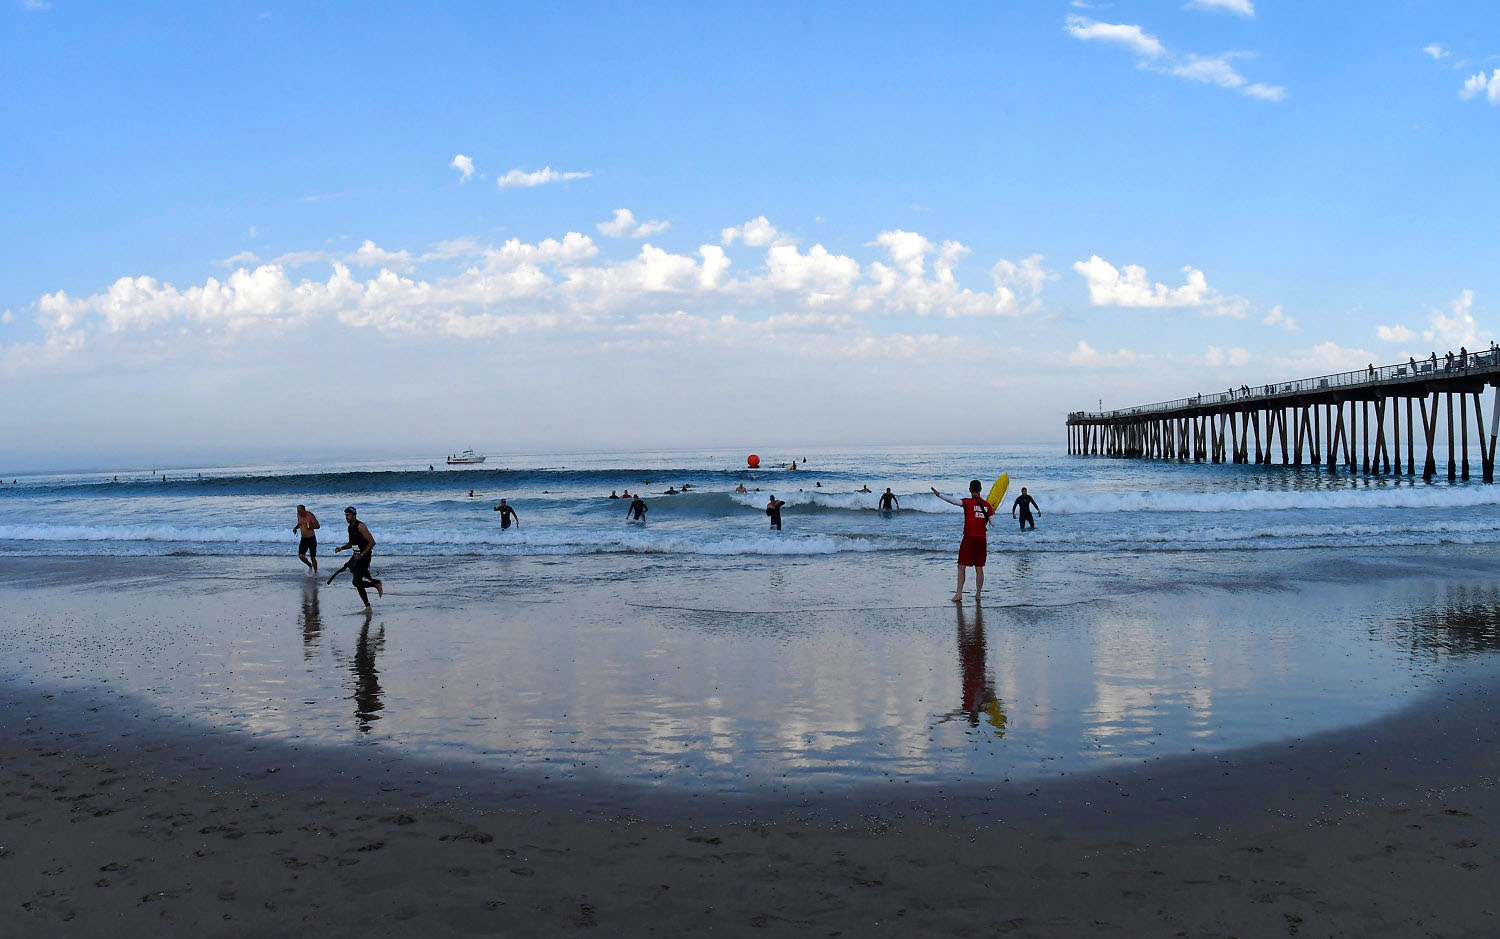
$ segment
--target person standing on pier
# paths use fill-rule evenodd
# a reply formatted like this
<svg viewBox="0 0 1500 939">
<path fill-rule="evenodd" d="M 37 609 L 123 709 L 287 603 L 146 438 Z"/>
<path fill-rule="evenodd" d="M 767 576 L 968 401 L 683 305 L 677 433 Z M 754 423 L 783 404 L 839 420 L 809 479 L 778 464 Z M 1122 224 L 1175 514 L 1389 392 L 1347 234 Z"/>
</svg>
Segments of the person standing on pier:
<svg viewBox="0 0 1500 939">
<path fill-rule="evenodd" d="M 957 587 L 952 602 L 961 603 L 967 568 L 974 567 L 976 572 L 976 583 L 975 598 L 978 603 L 983 585 L 983 573 L 987 552 L 986 533 L 993 516 L 992 506 L 980 496 L 981 483 L 977 479 L 970 482 L 969 487 L 970 497 L 959 500 L 942 494 L 934 486 L 931 491 L 942 500 L 961 507 L 964 513 L 964 529 L 958 555 Z"/>
<path fill-rule="evenodd" d="M 1015 519 L 1019 510 L 1020 530 L 1024 531 L 1029 527 L 1035 531 L 1035 522 L 1031 511 L 1035 507 L 1036 513 L 1040 515 L 1040 511 L 1035 500 L 1028 494 L 1026 486 L 1021 488 L 1021 495 L 1013 502 L 1012 515 Z"/>
</svg>

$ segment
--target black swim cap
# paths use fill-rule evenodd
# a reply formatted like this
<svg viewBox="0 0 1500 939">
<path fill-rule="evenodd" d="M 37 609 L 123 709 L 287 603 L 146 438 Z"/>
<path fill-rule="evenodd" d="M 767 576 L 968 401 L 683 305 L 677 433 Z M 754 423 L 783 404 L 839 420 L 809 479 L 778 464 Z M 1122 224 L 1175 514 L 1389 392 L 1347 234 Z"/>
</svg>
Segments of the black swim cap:
<svg viewBox="0 0 1500 939">
<path fill-rule="evenodd" d="M 347 514 L 357 514 L 356 509 L 352 506 L 350 506 L 345 508 L 344 512 Z"/>
</svg>

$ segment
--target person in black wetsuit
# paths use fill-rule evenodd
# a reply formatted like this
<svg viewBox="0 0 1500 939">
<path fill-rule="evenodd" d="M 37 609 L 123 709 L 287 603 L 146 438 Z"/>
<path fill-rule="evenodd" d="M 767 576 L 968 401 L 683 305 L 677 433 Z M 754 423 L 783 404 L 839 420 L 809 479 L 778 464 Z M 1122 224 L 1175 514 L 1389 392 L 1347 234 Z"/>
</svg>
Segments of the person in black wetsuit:
<svg viewBox="0 0 1500 939">
<path fill-rule="evenodd" d="M 777 500 L 773 494 L 769 499 L 766 509 L 766 513 L 770 519 L 770 526 L 779 531 L 782 529 L 781 509 L 786 503 L 782 500 Z"/>
<path fill-rule="evenodd" d="M 649 510 L 646 504 L 637 494 L 627 509 L 627 520 L 644 522 L 646 513 Z"/>
<path fill-rule="evenodd" d="M 509 506 L 503 497 L 492 511 L 501 512 L 501 524 L 502 530 L 508 529 L 511 525 L 513 519 L 518 528 L 519 526 L 519 516 L 512 507 Z"/>
<path fill-rule="evenodd" d="M 893 510 L 893 506 L 898 509 L 899 507 L 899 500 L 893 495 L 892 490 L 888 487 L 879 499 L 879 510 L 883 513 L 888 513 Z"/>
<path fill-rule="evenodd" d="M 349 566 L 350 573 L 355 587 L 366 608 L 371 608 L 365 588 L 374 586 L 379 596 L 383 597 L 383 581 L 371 577 L 370 568 L 375 540 L 366 525 L 356 517 L 356 509 L 352 506 L 345 509 L 345 517 L 348 524 L 349 541 L 344 545 L 335 549 L 336 553 L 352 548 L 354 553 Z"/>
<path fill-rule="evenodd" d="M 1035 523 L 1032 513 L 1033 507 L 1039 515 L 1039 508 L 1033 498 L 1028 495 L 1026 487 L 1022 487 L 1020 496 L 1014 501 L 1012 513 L 1014 518 L 1019 514 L 1020 529 L 1025 531 L 1029 527 L 1035 530 Z"/>
</svg>

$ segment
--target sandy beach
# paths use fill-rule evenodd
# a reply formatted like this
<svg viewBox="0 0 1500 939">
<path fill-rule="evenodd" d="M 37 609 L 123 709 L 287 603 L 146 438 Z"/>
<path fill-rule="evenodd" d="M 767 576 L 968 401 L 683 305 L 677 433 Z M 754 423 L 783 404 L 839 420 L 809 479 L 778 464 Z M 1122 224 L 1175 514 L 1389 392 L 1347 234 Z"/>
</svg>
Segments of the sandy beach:
<svg viewBox="0 0 1500 939">
<path fill-rule="evenodd" d="M 1497 685 L 1455 686 L 1382 723 L 1284 744 L 1049 785 L 927 791 L 903 801 L 824 800 L 800 805 L 705 805 L 698 799 L 656 801 L 645 812 L 602 800 L 586 809 L 461 797 L 423 795 L 422 768 L 391 762 L 361 780 L 324 781 L 286 748 L 258 748 L 263 769 L 227 771 L 221 755 L 249 742 L 207 735 L 155 742 L 148 730 L 94 726 L 69 703 L 10 686 L 5 692 L 0 866 L 5 935 L 550 935 L 593 926 L 614 935 L 897 935 L 1482 936 L 1496 929 Z"/>
<path fill-rule="evenodd" d="M 721 651 L 778 670 L 826 645 L 850 659 L 837 627 L 852 620 L 891 675 L 872 667 L 802 685 L 813 702 L 908 689 L 917 700 L 933 693 L 893 663 L 922 653 L 923 623 L 947 660 L 958 618 L 958 675 L 968 707 L 974 654 L 963 638 L 973 610 L 914 608 L 901 623 L 838 610 L 792 635 L 766 619 L 671 619 L 661 610 L 601 610 L 597 597 L 547 599 L 547 580 L 520 565 L 506 571 L 511 600 L 498 631 L 519 662 L 510 664 L 471 637 L 464 648 L 523 708 L 533 643 L 568 637 L 551 655 L 588 666 L 597 723 L 681 710 L 679 697 L 725 695 L 730 703 L 678 735 L 699 748 L 670 773 L 573 717 L 465 738 L 463 714 L 489 702 L 462 688 L 463 663 L 421 651 L 470 637 L 491 600 L 394 591 L 385 603 L 379 652 L 366 619 L 342 615 L 353 591 L 325 593 L 316 644 L 296 585 L 263 561 L 96 560 L 12 562 L 4 585 L 10 674 L 3 684 L 0 885 L 4 935 L 547 935 L 594 927 L 616 935 L 906 935 L 1473 936 L 1493 934 L 1499 670 L 1489 659 L 1493 596 L 1481 590 L 1407 616 L 1417 632 L 1350 625 L 1373 650 L 1399 647 L 1401 672 L 1453 656 L 1456 663 L 1403 692 L 1378 717 L 1253 745 L 1196 749 L 1190 722 L 1162 756 L 1111 760 L 1080 772 L 1062 750 L 1031 768 L 1023 741 L 1059 745 L 1023 683 L 1005 677 L 1006 657 L 1029 654 L 1005 637 L 1064 622 L 1036 659 L 1058 658 L 1089 623 L 1138 633 L 1166 605 L 1191 623 L 1188 593 L 1100 599 L 1080 609 L 1007 608 L 997 594 L 978 661 L 1010 713 L 1008 737 L 937 718 L 914 744 L 919 756 L 881 762 L 890 734 L 830 744 L 843 762 L 794 749 L 755 761 L 766 739 L 754 712 L 732 726 L 727 715 L 786 692 L 767 677 L 736 685 L 717 658 Z M 801 764 L 812 783 L 732 786 L 708 770 L 723 754 L 734 765 Z M 816 602 L 812 567 L 775 570 L 777 597 Z M 1279 714 L 1303 698 L 1295 688 L 1278 699 L 1271 679 L 1305 674 L 1283 664 L 1263 676 L 1262 706 Z M 718 573 L 719 601 L 753 605 L 759 598 L 728 568 Z M 624 674 L 665 636 L 670 668 Z M 715 693 L 671 676 L 687 664 L 719 673 Z M 1487 554 L 1454 559 L 1448 574 L 1482 582 Z M 325 670 L 335 678 L 331 716 L 322 718 L 313 682 Z M 1264 600 L 1242 584 L 1207 607 L 1234 616 L 1237 591 Z M 1286 658 L 1301 646 L 1261 636 L 1263 655 Z M 1019 748 L 1004 778 L 984 765 L 1010 745 Z M 779 700 L 769 713 L 805 719 L 797 701 Z M 1198 683 L 1240 674 L 1240 659 L 1230 669 L 1187 676 Z M 1225 704 L 1219 720 L 1262 734 Z M 412 742 L 448 734 L 448 749 L 424 750 Z M 1393 618 L 1396 601 L 1386 596 L 1371 623 Z M 967 747 L 969 762 L 942 762 L 943 752 Z M 1420 576 L 1410 595 L 1434 595 Z M 1057 677 L 1045 694 L 1067 700 Z M 1180 726 L 1162 712 L 1162 734 Z"/>
</svg>

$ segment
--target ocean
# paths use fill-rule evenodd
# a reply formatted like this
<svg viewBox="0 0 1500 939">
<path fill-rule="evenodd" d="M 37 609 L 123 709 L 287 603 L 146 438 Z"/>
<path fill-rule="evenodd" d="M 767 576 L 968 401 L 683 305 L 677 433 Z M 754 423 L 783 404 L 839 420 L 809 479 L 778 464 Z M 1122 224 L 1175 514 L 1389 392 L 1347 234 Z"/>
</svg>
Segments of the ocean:
<svg viewBox="0 0 1500 939">
<path fill-rule="evenodd" d="M 766 454 L 752 471 L 741 452 L 497 454 L 481 467 L 446 468 L 439 457 L 339 463 L 165 469 L 19 476 L 0 487 L 0 681 L 162 727 L 248 735 L 247 754 L 270 742 L 316 752 L 319 763 L 372 761 L 371 746 L 483 776 L 465 783 L 553 792 L 625 785 L 645 790 L 735 794 L 1033 779 L 1295 739 L 1386 716 L 1458 680 L 1489 672 L 1500 644 L 1500 486 L 1353 476 L 1278 466 L 1210 466 L 1069 456 L 1058 446 L 874 449 Z M 1005 508 L 991 531 L 983 604 L 951 604 L 961 514 L 930 491 L 953 493 L 1003 472 L 1037 499 L 1037 530 L 1021 533 Z M 330 586 L 349 504 L 378 539 L 375 567 L 387 590 L 367 613 L 345 576 Z M 320 574 L 312 577 L 296 559 L 295 507 L 300 501 L 321 517 Z M 772 495 L 787 502 L 783 531 L 770 530 L 763 506 Z M 647 523 L 627 523 L 626 489 L 647 499 Z M 493 507 L 502 496 L 519 512 L 520 526 L 503 531 Z M 901 500 L 892 518 L 875 510 L 886 486 Z"/>
<path fill-rule="evenodd" d="M 295 550 L 294 508 L 305 502 L 325 526 L 320 539 L 325 552 L 344 541 L 342 508 L 352 503 L 376 536 L 381 555 L 479 556 L 596 554 L 693 556 L 952 553 L 959 527 L 957 509 L 933 497 L 929 487 L 960 494 L 971 477 L 988 486 L 1001 471 L 1011 475 L 1010 501 L 1026 485 L 1040 506 L 1042 524 L 1023 536 L 1011 527 L 1008 505 L 992 529 L 991 551 L 1092 553 L 1497 543 L 1500 539 L 1500 487 L 1473 481 L 1453 484 L 1282 466 L 1199 465 L 1071 456 L 1055 445 L 967 448 L 872 448 L 768 455 L 759 470 L 748 469 L 743 453 L 697 451 L 496 455 L 480 466 L 447 467 L 440 456 L 349 463 L 167 468 L 155 477 L 150 469 L 22 476 L 0 487 L 0 555 L 230 555 L 275 556 Z M 642 493 L 649 507 L 646 525 L 625 524 L 626 502 L 608 499 L 611 492 Z M 772 495 L 786 502 L 784 531 L 770 531 L 763 508 Z M 519 512 L 520 526 L 503 532 L 492 508 L 502 496 Z M 878 495 L 888 486 L 900 501 L 900 511 L 886 518 L 876 511 Z M 799 460 L 797 472 L 771 466 Z"/>
</svg>

